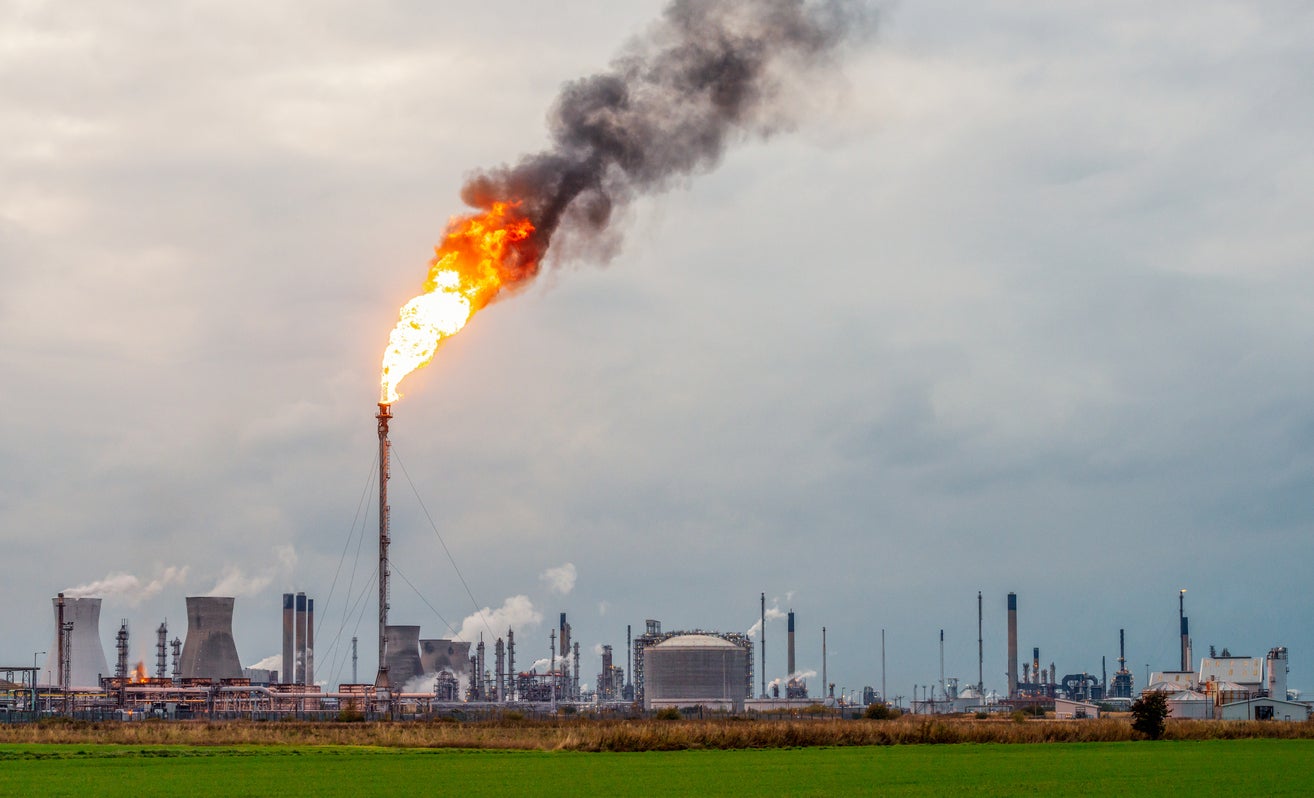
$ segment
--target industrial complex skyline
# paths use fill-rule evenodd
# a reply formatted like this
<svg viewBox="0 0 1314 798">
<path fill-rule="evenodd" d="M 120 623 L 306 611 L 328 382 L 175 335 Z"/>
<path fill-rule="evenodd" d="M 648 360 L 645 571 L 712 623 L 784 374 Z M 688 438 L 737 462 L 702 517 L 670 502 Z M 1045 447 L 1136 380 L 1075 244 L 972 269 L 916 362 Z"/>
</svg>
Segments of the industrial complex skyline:
<svg viewBox="0 0 1314 798">
<path fill-rule="evenodd" d="M 821 627 L 827 627 L 827 673 L 837 689 L 881 688 L 883 639 L 888 700 L 938 681 L 943 629 L 947 676 L 977 682 L 979 590 L 985 688 L 1006 692 L 1006 595 L 1018 596 L 1018 647 L 1067 673 L 1114 671 L 1121 628 L 1134 681 L 1178 668 L 1181 589 L 1197 663 L 1212 647 L 1258 658 L 1278 645 L 1290 651 L 1289 687 L 1314 691 L 1314 603 L 1302 565 L 1314 560 L 1314 297 L 1310 71 L 1314 13 L 1297 3 L 1193 3 L 1190 14 L 1136 4 L 1048 8 L 929 2 L 884 9 L 876 38 L 822 78 L 788 79 L 779 135 L 733 142 L 719 168 L 626 207 L 604 262 L 563 240 L 536 284 L 491 305 L 407 382 L 392 419 L 392 624 L 420 626 L 419 640 L 514 632 L 521 664 L 546 656 L 559 613 L 568 612 L 590 687 L 609 644 L 623 668 L 627 628 L 754 631 L 766 600 L 766 681 L 786 678 L 786 612 L 796 611 L 798 672 L 821 672 Z M 123 618 L 132 626 L 131 660 L 154 670 L 156 626 L 185 632 L 188 596 L 236 596 L 232 632 L 243 666 L 282 658 L 284 593 L 314 598 L 315 679 L 350 681 L 349 639 L 359 637 L 361 679 L 374 675 L 373 554 L 378 356 L 473 172 L 543 148 L 546 115 L 565 82 L 597 71 L 666 4 L 568 2 L 483 9 L 452 3 L 317 8 L 220 6 L 184 11 L 29 5 L 1 11 L 0 64 L 19 79 L 1 85 L 0 354 L 5 367 L 0 418 L 0 661 L 20 666 L 51 647 L 54 594 L 97 596 L 105 651 Z"/>
</svg>

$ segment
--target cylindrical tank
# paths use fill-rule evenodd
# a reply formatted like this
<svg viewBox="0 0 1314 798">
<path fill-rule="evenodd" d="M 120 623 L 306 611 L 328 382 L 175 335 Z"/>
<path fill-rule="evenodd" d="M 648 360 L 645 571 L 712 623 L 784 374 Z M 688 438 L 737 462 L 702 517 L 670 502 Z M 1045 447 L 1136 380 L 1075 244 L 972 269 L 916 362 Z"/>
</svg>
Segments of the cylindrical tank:
<svg viewBox="0 0 1314 798">
<path fill-rule="evenodd" d="M 100 677 L 112 675 L 105 656 L 99 632 L 99 621 L 102 599 L 89 597 L 77 598 L 64 597 L 64 621 L 74 624 L 70 634 L 70 688 L 100 688 Z M 46 665 L 40 681 L 59 684 L 58 641 L 58 628 L 48 650 Z M 58 598 L 51 598 L 56 628 L 58 624 Z"/>
<path fill-rule="evenodd" d="M 644 654 L 645 689 L 644 698 L 648 709 L 655 703 L 688 705 L 709 704 L 727 704 L 734 711 L 743 711 L 748 675 L 748 650 L 724 639 L 709 635 L 690 634 L 674 637 L 648 648 Z"/>
<path fill-rule="evenodd" d="M 182 678 L 207 678 L 211 679 L 242 678 L 243 673 L 232 632 L 232 626 L 235 597 L 186 597 L 188 627 L 181 655 L 180 667 Z"/>
<path fill-rule="evenodd" d="M 1287 687 L 1288 653 L 1286 647 L 1280 646 L 1270 650 L 1266 658 L 1265 667 L 1265 680 L 1269 697 L 1284 701 L 1287 700 Z"/>
</svg>

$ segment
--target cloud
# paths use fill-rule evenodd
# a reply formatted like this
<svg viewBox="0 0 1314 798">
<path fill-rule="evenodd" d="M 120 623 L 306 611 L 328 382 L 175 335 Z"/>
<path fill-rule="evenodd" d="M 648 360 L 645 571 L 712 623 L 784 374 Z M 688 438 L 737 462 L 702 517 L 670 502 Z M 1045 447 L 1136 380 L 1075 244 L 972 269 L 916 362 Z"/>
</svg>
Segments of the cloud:
<svg viewBox="0 0 1314 798">
<path fill-rule="evenodd" d="M 605 616 L 609 610 L 610 606 L 609 602 L 605 600 L 598 602 L 598 612 L 599 616 Z"/>
<path fill-rule="evenodd" d="M 164 568 L 155 578 L 145 582 L 137 576 L 122 572 L 114 572 L 97 581 L 64 590 L 65 595 L 72 598 L 91 597 L 114 598 L 122 599 L 131 606 L 135 606 L 159 593 L 169 584 L 180 584 L 185 580 L 188 570 L 186 566 L 181 567 L 172 566 Z"/>
<path fill-rule="evenodd" d="M 577 572 L 573 563 L 568 562 L 563 565 L 546 569 L 540 575 L 540 579 L 546 583 L 550 591 L 563 595 L 567 595 L 573 591 L 577 577 Z"/>
<path fill-rule="evenodd" d="M 464 618 L 455 639 L 472 642 L 478 640 L 481 633 L 495 637 L 504 634 L 507 628 L 518 629 L 534 626 L 542 622 L 542 614 L 534 606 L 531 600 L 525 595 L 515 595 L 505 599 L 501 607 L 497 609 L 487 607 Z"/>
</svg>

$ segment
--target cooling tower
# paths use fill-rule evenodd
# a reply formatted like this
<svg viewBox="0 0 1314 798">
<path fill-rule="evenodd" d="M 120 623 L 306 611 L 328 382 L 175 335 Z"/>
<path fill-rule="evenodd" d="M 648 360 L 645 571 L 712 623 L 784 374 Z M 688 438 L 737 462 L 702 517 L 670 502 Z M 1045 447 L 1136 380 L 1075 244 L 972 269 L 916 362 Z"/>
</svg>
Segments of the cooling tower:
<svg viewBox="0 0 1314 798">
<path fill-rule="evenodd" d="M 1017 598 L 1015 593 L 1009 593 L 1007 597 L 1007 664 L 1008 698 L 1016 697 L 1018 680 L 1017 641 Z"/>
<path fill-rule="evenodd" d="M 419 641 L 421 669 L 423 674 L 430 674 L 448 670 L 455 675 L 468 674 L 471 643 L 445 639 L 426 639 Z"/>
<path fill-rule="evenodd" d="M 387 625 L 386 629 L 387 639 L 387 663 L 389 682 L 396 690 L 403 690 L 408 682 L 421 675 L 422 671 L 419 653 L 419 639 L 420 627 L 408 625 Z"/>
<path fill-rule="evenodd" d="M 232 633 L 233 610 L 235 599 L 231 597 L 186 597 L 188 625 L 180 662 L 182 678 L 207 678 L 211 679 L 242 678 L 243 673 Z"/>
<path fill-rule="evenodd" d="M 100 676 L 112 676 L 103 649 L 98 627 L 102 598 L 69 598 L 65 597 L 64 602 L 65 623 L 72 621 L 73 628 L 70 634 L 70 688 L 100 688 Z M 57 629 L 49 647 L 45 668 L 41 678 L 42 683 L 59 684 L 59 665 L 58 661 L 59 635 Z M 58 623 L 58 598 L 53 598 L 52 603 L 56 627 Z"/>
</svg>

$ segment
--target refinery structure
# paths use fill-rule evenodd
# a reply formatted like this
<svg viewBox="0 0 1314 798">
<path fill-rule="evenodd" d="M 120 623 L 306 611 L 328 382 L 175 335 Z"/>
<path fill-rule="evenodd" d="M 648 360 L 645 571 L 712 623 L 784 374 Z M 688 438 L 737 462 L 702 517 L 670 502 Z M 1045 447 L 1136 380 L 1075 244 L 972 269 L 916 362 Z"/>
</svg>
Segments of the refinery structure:
<svg viewBox="0 0 1314 798">
<path fill-rule="evenodd" d="M 107 661 L 101 633 L 102 597 L 59 594 L 52 599 L 52 635 L 44 666 L 0 665 L 0 708 L 10 721 L 56 713 L 95 718 L 185 717 L 330 717 L 347 712 L 378 718 L 423 718 L 449 713 L 496 713 L 512 705 L 522 712 L 591 711 L 630 714 L 670 710 L 740 714 L 826 710 L 847 714 L 878 703 L 918 714 L 1044 712 L 1060 718 L 1096 718 L 1103 712 L 1125 710 L 1143 690 L 1166 692 L 1171 716 L 1182 718 L 1305 720 L 1311 707 L 1287 686 L 1288 650 L 1276 644 L 1261 657 L 1213 651 L 1194 659 L 1183 590 L 1178 593 L 1178 660 L 1171 669 L 1150 672 L 1140 689 L 1127 663 L 1124 632 L 1120 629 L 1115 671 L 1102 659 L 1097 668 L 1061 670 L 1032 645 L 1029 659 L 1020 659 L 1019 595 L 1006 595 L 1006 683 L 1003 692 L 988 691 L 985 684 L 983 596 L 977 593 L 977 679 L 965 685 L 945 672 L 944 633 L 941 629 L 939 678 L 914 686 L 911 696 L 886 696 L 884 635 L 879 673 L 870 673 L 873 686 L 837 692 L 827 673 L 827 628 L 820 626 L 820 689 L 812 689 L 797 666 L 795 611 L 786 613 L 785 676 L 768 682 L 766 593 L 760 596 L 756 634 L 693 628 L 663 632 L 661 621 L 649 618 L 637 637 L 627 625 L 623 663 L 614 644 L 600 645 L 601 670 L 586 674 L 580 645 L 565 611 L 544 639 L 528 640 L 514 628 L 469 640 L 427 635 L 419 624 L 394 623 L 390 616 L 390 404 L 380 402 L 377 413 L 378 465 L 377 669 L 373 680 L 360 678 L 356 637 L 351 638 L 351 679 L 330 685 L 316 674 L 316 600 L 305 592 L 283 593 L 278 604 L 250 609 L 254 617 L 282 627 L 280 667 L 243 668 L 234 632 L 238 600 L 230 596 L 186 596 L 184 636 L 171 633 L 167 618 L 154 627 L 154 667 L 130 662 L 131 625 L 123 618 L 114 637 L 114 668 Z"/>
</svg>

